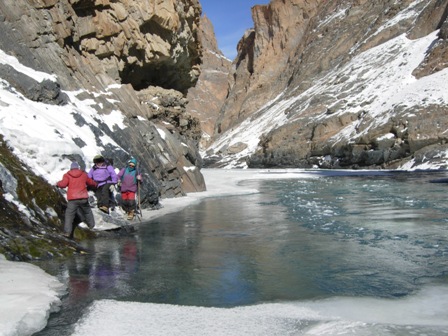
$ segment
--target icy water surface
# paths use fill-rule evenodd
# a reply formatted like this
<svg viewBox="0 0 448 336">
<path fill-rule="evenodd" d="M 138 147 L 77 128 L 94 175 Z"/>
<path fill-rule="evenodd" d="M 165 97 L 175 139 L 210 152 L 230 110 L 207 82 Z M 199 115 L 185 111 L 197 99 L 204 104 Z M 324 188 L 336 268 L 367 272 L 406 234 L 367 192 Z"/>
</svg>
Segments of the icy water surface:
<svg viewBox="0 0 448 336">
<path fill-rule="evenodd" d="M 55 263 L 39 265 L 68 284 L 70 294 L 64 299 L 62 312 L 52 315 L 48 327 L 38 335 L 59 335 L 86 334 L 95 330 L 88 322 L 108 319 L 115 324 L 113 312 L 135 310 L 135 305 L 123 309 L 117 301 L 127 304 L 134 302 L 145 303 L 132 314 L 129 329 L 146 323 L 157 316 L 168 324 L 180 324 L 180 329 L 151 330 L 139 334 L 156 335 L 163 334 L 274 335 L 448 335 L 448 206 L 446 202 L 448 183 L 429 183 L 430 179 L 441 177 L 436 174 L 400 173 L 357 176 L 329 176 L 327 172 L 318 178 L 250 181 L 244 183 L 260 190 L 258 194 L 208 199 L 177 213 L 142 224 L 135 234 L 117 235 L 88 242 L 89 248 L 95 252 L 88 256 L 76 256 L 61 265 Z M 199 315 L 198 307 L 203 307 L 200 312 L 209 324 L 196 331 L 191 320 L 183 326 L 181 316 Z M 218 320 L 226 326 L 216 328 Z M 115 335 L 125 334 L 117 329 Z"/>
</svg>

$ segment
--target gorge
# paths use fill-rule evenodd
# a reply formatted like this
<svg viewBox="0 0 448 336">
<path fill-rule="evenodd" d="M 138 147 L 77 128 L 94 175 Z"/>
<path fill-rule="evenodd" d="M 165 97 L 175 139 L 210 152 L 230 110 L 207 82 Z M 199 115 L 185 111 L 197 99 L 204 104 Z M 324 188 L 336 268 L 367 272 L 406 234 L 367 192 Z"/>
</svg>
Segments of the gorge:
<svg viewBox="0 0 448 336">
<path fill-rule="evenodd" d="M 142 188 L 142 207 L 157 210 L 160 198 L 178 197 L 207 189 L 200 168 L 205 167 L 234 168 L 268 168 L 407 169 L 447 168 L 448 44 L 448 0 L 387 0 L 376 2 L 361 0 L 272 0 L 269 4 L 252 7 L 253 27 L 248 29 L 238 44 L 238 55 L 234 61 L 226 59 L 218 49 L 211 20 L 201 14 L 201 3 L 196 0 L 14 0 L 5 0 L 0 3 L 1 52 L 0 73 L 2 92 L 24 103 L 16 106 L 8 99 L 0 97 L 1 142 L 0 173 L 3 189 L 0 195 L 0 253 L 13 260 L 47 258 L 72 251 L 60 237 L 64 198 L 52 185 L 75 159 L 87 170 L 97 152 L 113 159 L 118 168 L 132 155 L 137 159 L 147 181 Z M 27 117 L 37 129 L 45 118 L 49 131 L 47 135 L 27 131 L 24 126 Z M 65 123 L 77 127 L 73 134 L 64 133 Z"/>
</svg>

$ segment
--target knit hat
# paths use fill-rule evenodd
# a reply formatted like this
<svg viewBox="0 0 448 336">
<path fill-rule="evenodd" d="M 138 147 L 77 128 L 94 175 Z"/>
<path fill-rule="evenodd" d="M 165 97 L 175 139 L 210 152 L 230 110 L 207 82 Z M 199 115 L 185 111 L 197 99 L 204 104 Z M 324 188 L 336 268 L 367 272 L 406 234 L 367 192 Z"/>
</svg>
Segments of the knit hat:
<svg viewBox="0 0 448 336">
<path fill-rule="evenodd" d="M 75 161 L 74 160 L 71 164 L 70 169 L 78 169 L 80 168 L 79 164 Z"/>
<path fill-rule="evenodd" d="M 105 160 L 103 156 L 101 155 L 97 155 L 93 158 L 93 162 L 96 163 L 105 162 Z"/>
</svg>

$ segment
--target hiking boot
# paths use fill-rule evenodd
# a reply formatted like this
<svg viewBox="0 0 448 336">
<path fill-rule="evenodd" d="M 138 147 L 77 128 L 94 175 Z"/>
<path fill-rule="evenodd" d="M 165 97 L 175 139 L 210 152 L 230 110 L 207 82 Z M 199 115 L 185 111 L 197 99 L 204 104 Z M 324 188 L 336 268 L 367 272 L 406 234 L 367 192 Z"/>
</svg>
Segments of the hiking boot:
<svg viewBox="0 0 448 336">
<path fill-rule="evenodd" d="M 128 218 L 128 220 L 132 220 L 134 217 L 134 211 L 129 211 L 128 214 L 127 220 Z"/>
<path fill-rule="evenodd" d="M 109 208 L 106 206 L 100 206 L 99 209 L 103 212 L 107 214 L 109 214 Z"/>
</svg>

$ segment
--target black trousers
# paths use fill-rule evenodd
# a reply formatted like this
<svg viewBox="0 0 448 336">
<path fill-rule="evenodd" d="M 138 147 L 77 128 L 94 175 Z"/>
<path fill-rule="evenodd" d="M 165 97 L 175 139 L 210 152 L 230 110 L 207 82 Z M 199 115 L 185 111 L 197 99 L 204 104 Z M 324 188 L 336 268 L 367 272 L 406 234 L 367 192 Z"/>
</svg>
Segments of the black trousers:
<svg viewBox="0 0 448 336">
<path fill-rule="evenodd" d="M 98 187 L 97 188 L 95 191 L 95 195 L 97 199 L 97 203 L 98 207 L 105 206 L 109 208 L 110 198 L 109 188 L 111 184 L 107 183 L 103 185 Z"/>
<path fill-rule="evenodd" d="M 72 237 L 75 226 L 73 224 L 75 217 L 78 216 L 78 220 L 86 223 L 91 230 L 95 226 L 95 222 L 94 218 L 88 199 L 79 199 L 75 200 L 69 200 L 67 203 L 67 207 L 65 213 L 64 232 Z"/>
<path fill-rule="evenodd" d="M 122 200 L 122 206 L 123 210 L 127 213 L 131 211 L 135 211 L 136 209 L 136 201 L 134 200 Z"/>
</svg>

